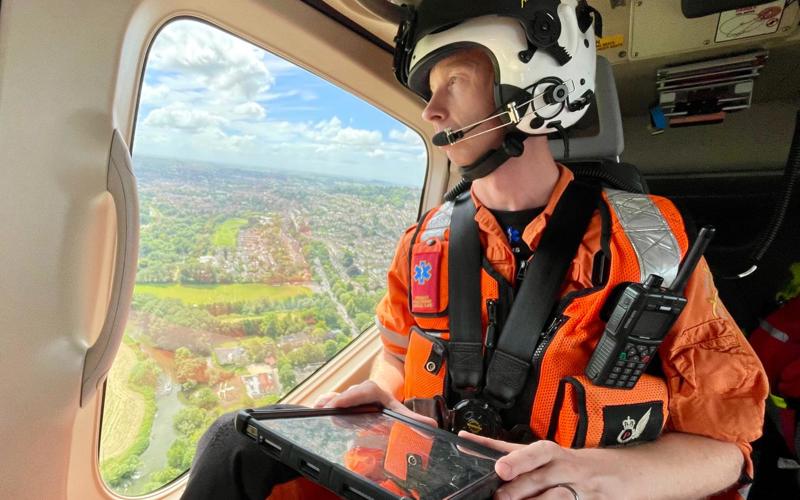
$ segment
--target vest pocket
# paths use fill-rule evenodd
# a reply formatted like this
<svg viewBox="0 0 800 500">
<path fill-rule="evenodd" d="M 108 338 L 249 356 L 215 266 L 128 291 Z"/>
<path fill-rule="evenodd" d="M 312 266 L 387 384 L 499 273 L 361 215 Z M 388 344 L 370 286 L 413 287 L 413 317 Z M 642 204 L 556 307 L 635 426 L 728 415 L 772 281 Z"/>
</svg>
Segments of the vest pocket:
<svg viewBox="0 0 800 500">
<path fill-rule="evenodd" d="M 411 314 L 417 317 L 430 318 L 446 316 L 448 307 L 448 242 L 437 238 L 433 238 L 423 242 L 419 242 L 412 245 L 409 258 L 409 306 Z"/>
<path fill-rule="evenodd" d="M 548 431 L 547 439 L 555 441 L 562 446 L 576 448 L 618 446 L 654 440 L 660 435 L 668 416 L 668 395 L 666 383 L 659 377 L 643 374 L 634 388 L 629 390 L 610 388 L 593 385 L 585 375 L 564 378 L 560 380 Z"/>
<path fill-rule="evenodd" d="M 412 326 L 410 334 L 410 338 L 405 363 L 405 376 L 404 399 L 419 398 L 431 398 L 437 395 L 443 395 L 445 382 L 447 351 L 447 341 L 439 337 L 443 332 L 426 332 L 418 327 Z"/>
</svg>

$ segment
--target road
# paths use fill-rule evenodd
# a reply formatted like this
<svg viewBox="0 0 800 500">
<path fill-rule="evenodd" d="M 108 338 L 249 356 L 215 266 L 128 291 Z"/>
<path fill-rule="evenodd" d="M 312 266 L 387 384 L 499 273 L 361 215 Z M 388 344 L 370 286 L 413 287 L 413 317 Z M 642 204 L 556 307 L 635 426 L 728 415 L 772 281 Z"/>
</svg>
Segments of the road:
<svg viewBox="0 0 800 500">
<path fill-rule="evenodd" d="M 355 336 L 361 333 L 357 326 L 348 314 L 346 308 L 341 303 L 331 289 L 330 283 L 326 272 L 318 258 L 314 258 L 314 266 L 320 278 L 320 286 L 336 305 L 338 311 L 340 315 L 345 321 L 350 328 L 353 336 Z"/>
</svg>

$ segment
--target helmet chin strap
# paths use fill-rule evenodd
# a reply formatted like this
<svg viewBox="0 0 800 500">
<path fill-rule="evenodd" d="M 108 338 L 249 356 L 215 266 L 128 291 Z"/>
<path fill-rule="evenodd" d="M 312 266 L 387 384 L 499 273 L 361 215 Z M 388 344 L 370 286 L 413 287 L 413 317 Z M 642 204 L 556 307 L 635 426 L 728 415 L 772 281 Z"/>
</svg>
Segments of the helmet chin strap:
<svg viewBox="0 0 800 500">
<path fill-rule="evenodd" d="M 506 134 L 500 148 L 491 150 L 474 162 L 468 165 L 459 167 L 461 176 L 468 181 L 472 181 L 487 176 L 512 157 L 519 157 L 524 151 L 524 141 L 528 135 L 521 133 L 511 132 Z"/>
</svg>

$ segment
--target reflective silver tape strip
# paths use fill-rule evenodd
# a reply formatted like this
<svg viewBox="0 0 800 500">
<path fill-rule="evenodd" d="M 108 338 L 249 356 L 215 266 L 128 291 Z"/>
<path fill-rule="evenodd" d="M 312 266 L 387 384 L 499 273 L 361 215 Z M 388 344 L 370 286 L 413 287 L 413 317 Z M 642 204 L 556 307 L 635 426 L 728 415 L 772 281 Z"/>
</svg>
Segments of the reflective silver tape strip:
<svg viewBox="0 0 800 500">
<path fill-rule="evenodd" d="M 643 283 L 650 274 L 656 274 L 664 279 L 663 287 L 669 287 L 676 276 L 681 260 L 680 247 L 668 224 L 657 207 L 647 195 L 627 192 L 611 189 L 605 189 L 611 206 L 631 243 L 637 256 L 640 270 L 640 279 Z"/>
<path fill-rule="evenodd" d="M 420 238 L 420 241 L 426 241 L 433 238 L 442 238 L 446 229 L 449 228 L 454 204 L 452 201 L 448 201 L 437 208 L 436 213 L 430 218 L 428 223 Z"/>
<path fill-rule="evenodd" d="M 389 329 L 386 327 L 376 318 L 376 324 L 382 337 L 392 344 L 402 348 L 407 348 L 409 343 L 409 336 L 406 336 Z"/>
<path fill-rule="evenodd" d="M 788 334 L 779 329 L 776 328 L 764 320 L 760 320 L 760 327 L 766 331 L 769 335 L 778 340 L 785 343 L 788 342 L 789 338 Z"/>
<path fill-rule="evenodd" d="M 424 330 L 425 334 L 431 337 L 439 339 L 443 339 L 444 337 L 445 332 L 438 331 Z"/>
<path fill-rule="evenodd" d="M 751 484 L 747 484 L 740 487 L 737 491 L 740 496 L 744 499 L 748 499 L 750 490 L 752 486 L 752 482 Z"/>
</svg>

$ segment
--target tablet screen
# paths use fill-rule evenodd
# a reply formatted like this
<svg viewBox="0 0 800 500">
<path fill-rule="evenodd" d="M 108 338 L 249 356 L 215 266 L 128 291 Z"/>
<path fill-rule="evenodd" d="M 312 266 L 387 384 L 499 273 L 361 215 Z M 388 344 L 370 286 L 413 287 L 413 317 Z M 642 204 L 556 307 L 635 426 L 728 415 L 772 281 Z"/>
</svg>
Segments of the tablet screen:
<svg viewBox="0 0 800 500">
<path fill-rule="evenodd" d="M 459 445 L 439 435 L 377 412 L 369 413 L 260 420 L 259 424 L 298 446 L 350 471 L 396 494 L 421 499 L 445 498 L 493 472 L 495 459 Z"/>
</svg>

